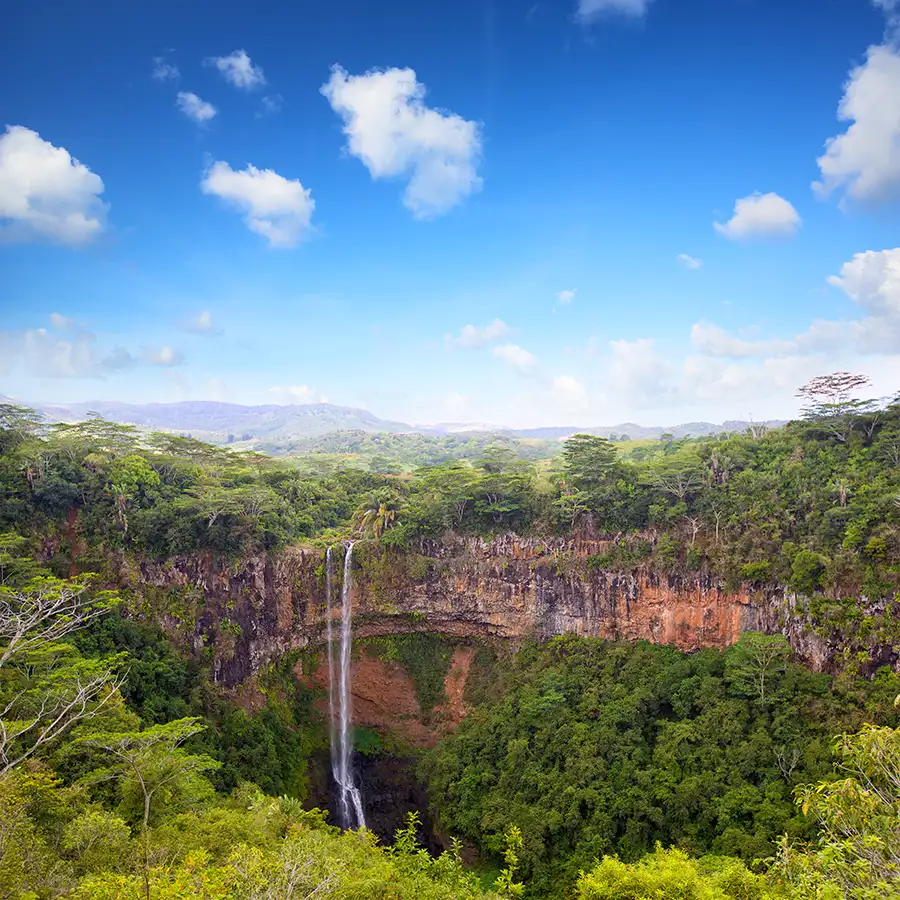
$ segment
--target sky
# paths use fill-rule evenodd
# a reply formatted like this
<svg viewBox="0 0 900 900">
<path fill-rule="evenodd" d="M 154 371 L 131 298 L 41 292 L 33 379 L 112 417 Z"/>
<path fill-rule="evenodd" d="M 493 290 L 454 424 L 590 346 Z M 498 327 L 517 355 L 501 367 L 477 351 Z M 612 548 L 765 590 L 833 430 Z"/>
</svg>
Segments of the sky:
<svg viewBox="0 0 900 900">
<path fill-rule="evenodd" d="M 900 0 L 359 0 L 259 0 L 255 5 L 164 0 L 75 4 L 47 1 L 10 7 L 0 40 L 0 318 L 0 393 L 27 402 L 218 400 L 245 404 L 332 402 L 410 423 L 477 422 L 517 427 L 777 418 L 797 412 L 796 389 L 813 376 L 843 369 L 870 375 L 872 397 L 900 389 Z"/>
</svg>

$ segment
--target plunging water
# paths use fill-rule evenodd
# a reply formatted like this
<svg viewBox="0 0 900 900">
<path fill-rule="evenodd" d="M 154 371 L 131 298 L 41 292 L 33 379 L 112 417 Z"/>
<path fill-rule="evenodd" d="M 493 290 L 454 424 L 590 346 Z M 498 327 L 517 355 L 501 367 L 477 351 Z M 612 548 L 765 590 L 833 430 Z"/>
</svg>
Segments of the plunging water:
<svg viewBox="0 0 900 900">
<path fill-rule="evenodd" d="M 352 578 L 351 571 L 353 542 L 347 548 L 344 563 L 341 605 L 340 664 L 337 705 L 335 701 L 335 669 L 331 613 L 333 569 L 331 549 L 326 552 L 327 631 L 328 649 L 330 730 L 332 773 L 338 792 L 342 828 L 363 828 L 365 824 L 360 792 L 355 783 L 351 765 L 352 757 L 352 713 L 350 691 L 350 664 L 352 609 Z"/>
</svg>

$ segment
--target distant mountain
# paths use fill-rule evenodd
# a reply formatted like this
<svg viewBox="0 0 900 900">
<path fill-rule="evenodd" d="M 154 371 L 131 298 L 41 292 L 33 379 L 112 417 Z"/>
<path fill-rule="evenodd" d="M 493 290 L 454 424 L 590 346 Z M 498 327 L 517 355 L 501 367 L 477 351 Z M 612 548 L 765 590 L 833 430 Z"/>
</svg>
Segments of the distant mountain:
<svg viewBox="0 0 900 900">
<path fill-rule="evenodd" d="M 629 422 L 608 426 L 560 426 L 526 429 L 511 429 L 484 423 L 442 423 L 431 425 L 415 425 L 379 418 L 365 410 L 324 403 L 300 405 L 273 405 L 250 406 L 210 401 L 138 404 L 100 401 L 72 404 L 33 404 L 50 421 L 74 422 L 87 418 L 90 413 L 96 413 L 111 421 L 136 425 L 142 428 L 187 434 L 216 443 L 265 441 L 269 445 L 297 439 L 314 438 L 341 432 L 420 434 L 437 436 L 459 434 L 493 434 L 553 441 L 560 441 L 576 433 L 586 433 L 606 437 L 638 439 L 658 439 L 663 433 L 670 433 L 677 439 L 688 435 L 698 436 L 726 431 L 743 431 L 751 423 L 735 419 L 724 423 L 693 422 L 670 426 L 644 426 Z M 783 421 L 771 420 L 760 424 L 772 427 L 783 425 Z"/>
<path fill-rule="evenodd" d="M 662 434 L 667 433 L 678 439 L 689 435 L 695 437 L 724 432 L 743 431 L 752 424 L 761 425 L 772 428 L 785 424 L 784 420 L 769 420 L 759 423 L 737 420 L 730 420 L 720 424 L 705 422 L 693 422 L 670 426 L 644 426 L 629 422 L 611 426 L 585 427 L 563 426 L 513 430 L 515 436 L 551 440 L 563 440 L 574 434 L 589 434 L 608 438 L 612 436 L 620 438 L 625 435 L 630 439 L 643 439 L 658 440 Z"/>
<path fill-rule="evenodd" d="M 298 437 L 314 437 L 338 431 L 355 430 L 370 432 L 401 432 L 414 430 L 409 424 L 380 419 L 367 411 L 328 404 L 248 406 L 209 401 L 137 404 L 98 401 L 65 405 L 38 404 L 37 408 L 50 420 L 69 422 L 84 420 L 92 411 L 109 420 L 145 428 L 191 434 L 195 437 L 221 442 L 257 439 L 277 440 Z"/>
</svg>

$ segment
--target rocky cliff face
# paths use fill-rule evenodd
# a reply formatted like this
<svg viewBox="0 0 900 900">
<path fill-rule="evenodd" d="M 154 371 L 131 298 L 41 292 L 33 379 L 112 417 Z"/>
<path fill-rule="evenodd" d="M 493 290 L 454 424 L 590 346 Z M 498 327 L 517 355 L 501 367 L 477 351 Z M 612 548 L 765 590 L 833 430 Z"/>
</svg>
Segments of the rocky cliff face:
<svg viewBox="0 0 900 900">
<path fill-rule="evenodd" d="M 591 540 L 538 541 L 505 535 L 492 540 L 454 538 L 423 544 L 420 554 L 397 554 L 361 543 L 354 554 L 354 636 L 363 637 L 426 631 L 454 638 L 543 639 L 565 633 L 671 644 L 688 651 L 706 647 L 727 647 L 746 630 L 786 633 L 798 654 L 816 669 L 827 669 L 836 649 L 813 633 L 796 611 L 794 599 L 778 589 L 728 591 L 703 572 L 660 576 L 640 569 L 613 573 L 590 565 L 610 544 Z M 257 556 L 226 564 L 209 557 L 176 558 L 163 562 L 122 560 L 120 581 L 141 596 L 147 610 L 161 617 L 166 630 L 196 651 L 211 649 L 214 678 L 230 687 L 242 682 L 263 665 L 292 650 L 314 648 L 323 642 L 326 604 L 323 551 L 293 548 L 274 556 Z M 338 590 L 341 565 L 336 565 L 335 579 Z"/>
</svg>

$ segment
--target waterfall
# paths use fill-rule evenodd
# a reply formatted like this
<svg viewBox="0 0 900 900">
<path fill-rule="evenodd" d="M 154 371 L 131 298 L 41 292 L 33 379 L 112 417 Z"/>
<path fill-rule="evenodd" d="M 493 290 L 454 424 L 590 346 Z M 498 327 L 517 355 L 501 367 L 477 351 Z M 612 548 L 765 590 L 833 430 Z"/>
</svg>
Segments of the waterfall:
<svg viewBox="0 0 900 900">
<path fill-rule="evenodd" d="M 333 630 L 331 618 L 332 588 L 332 557 L 330 547 L 326 554 L 327 623 L 331 756 L 333 779 L 338 787 L 342 828 L 365 828 L 365 822 L 360 792 L 355 783 L 351 765 L 352 757 L 352 713 L 350 691 L 350 664 L 352 609 L 352 576 L 351 571 L 353 543 L 349 542 L 345 556 L 341 602 L 340 667 L 337 703 L 335 703 L 335 665 L 333 647 Z"/>
</svg>

